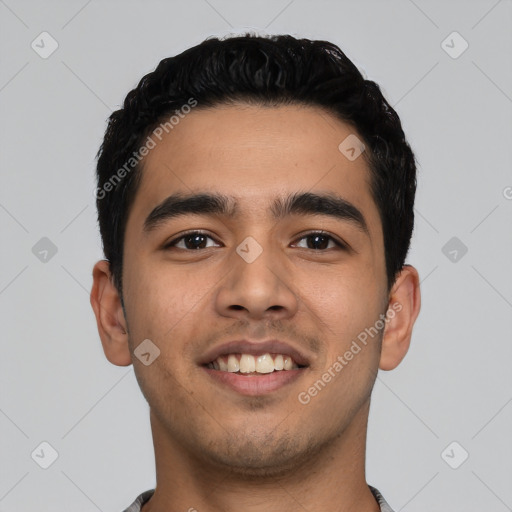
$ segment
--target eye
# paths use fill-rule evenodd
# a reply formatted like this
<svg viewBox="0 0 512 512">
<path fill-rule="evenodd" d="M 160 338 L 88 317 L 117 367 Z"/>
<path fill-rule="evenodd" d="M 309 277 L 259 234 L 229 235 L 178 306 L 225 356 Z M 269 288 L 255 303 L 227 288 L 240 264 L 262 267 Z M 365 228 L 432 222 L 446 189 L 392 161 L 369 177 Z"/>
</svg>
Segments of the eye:
<svg viewBox="0 0 512 512">
<path fill-rule="evenodd" d="M 299 240 L 310 240 L 311 242 L 306 244 L 306 249 L 319 250 L 323 250 L 337 247 L 343 249 L 347 249 L 346 245 L 341 242 L 337 240 L 333 237 L 321 231 L 317 231 L 308 233 L 302 236 Z M 332 243 L 331 247 L 329 247 L 329 243 Z"/>
<path fill-rule="evenodd" d="M 172 240 L 164 246 L 164 250 L 173 247 L 190 251 L 204 249 L 216 246 L 215 244 L 209 246 L 207 240 L 209 239 L 216 242 L 212 237 L 205 233 L 200 231 L 191 231 L 180 236 Z M 338 240 L 322 231 L 315 231 L 303 235 L 298 241 L 307 240 L 306 245 L 301 248 L 310 249 L 316 251 L 323 251 L 334 248 L 347 249 L 346 245 Z"/>
<path fill-rule="evenodd" d="M 214 245 L 205 245 L 207 244 L 206 240 L 208 239 L 213 240 L 213 238 L 205 233 L 198 231 L 191 231 L 173 240 L 166 244 L 164 248 L 167 249 L 172 247 L 176 247 L 180 249 L 189 250 L 196 250 L 208 248 Z"/>
</svg>

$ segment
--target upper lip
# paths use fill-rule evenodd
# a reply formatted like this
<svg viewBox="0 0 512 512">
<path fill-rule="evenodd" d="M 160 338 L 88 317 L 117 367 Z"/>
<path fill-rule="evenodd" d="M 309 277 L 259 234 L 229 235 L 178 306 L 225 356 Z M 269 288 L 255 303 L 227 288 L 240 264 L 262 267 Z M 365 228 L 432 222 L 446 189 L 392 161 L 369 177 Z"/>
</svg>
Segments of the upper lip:
<svg viewBox="0 0 512 512">
<path fill-rule="evenodd" d="M 220 356 L 238 353 L 249 354 L 257 356 L 269 353 L 288 355 L 300 366 L 310 366 L 310 360 L 307 355 L 285 342 L 275 339 L 271 340 L 261 341 L 237 340 L 231 341 L 212 348 L 205 353 L 199 360 L 199 364 L 204 365 L 214 361 Z"/>
</svg>

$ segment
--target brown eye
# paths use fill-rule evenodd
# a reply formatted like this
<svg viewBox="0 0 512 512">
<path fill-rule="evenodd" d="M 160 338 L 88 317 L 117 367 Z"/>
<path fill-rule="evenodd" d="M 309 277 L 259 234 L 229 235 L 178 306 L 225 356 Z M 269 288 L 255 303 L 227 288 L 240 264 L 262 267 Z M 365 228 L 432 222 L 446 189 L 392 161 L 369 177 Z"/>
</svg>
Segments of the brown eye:
<svg viewBox="0 0 512 512">
<path fill-rule="evenodd" d="M 333 237 L 322 232 L 312 232 L 314 233 L 309 233 L 301 237 L 300 240 L 307 240 L 305 248 L 317 251 L 322 251 L 331 248 L 346 248 L 345 245 L 333 238 Z M 328 244 L 331 243 L 331 246 Z"/>
<path fill-rule="evenodd" d="M 213 246 L 211 245 L 207 245 L 207 239 L 213 240 L 213 238 L 206 234 L 201 232 L 196 231 L 184 234 L 168 243 L 165 247 L 166 248 L 176 247 L 180 249 L 187 250 L 195 250 L 204 249 Z"/>
</svg>

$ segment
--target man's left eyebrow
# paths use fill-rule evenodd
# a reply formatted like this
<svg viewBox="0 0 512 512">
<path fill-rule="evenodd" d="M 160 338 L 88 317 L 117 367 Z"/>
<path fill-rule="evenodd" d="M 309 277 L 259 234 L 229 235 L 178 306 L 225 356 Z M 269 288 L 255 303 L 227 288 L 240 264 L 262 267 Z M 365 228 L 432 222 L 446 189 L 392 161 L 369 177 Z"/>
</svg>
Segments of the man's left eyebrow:
<svg viewBox="0 0 512 512">
<path fill-rule="evenodd" d="M 302 193 L 295 193 L 283 199 L 277 198 L 271 208 L 274 218 L 279 219 L 291 214 L 306 215 L 319 215 L 331 217 L 337 220 L 347 221 L 363 232 L 369 237 L 370 235 L 367 223 L 363 214 L 357 207 L 345 199 L 333 193 L 315 193 L 306 192 Z"/>
<path fill-rule="evenodd" d="M 339 196 L 331 193 L 315 193 L 306 192 L 292 194 L 284 198 L 276 198 L 269 209 L 274 219 L 278 220 L 291 215 L 319 215 L 332 217 L 338 220 L 347 221 L 369 236 L 368 226 L 362 213 L 356 206 Z M 222 194 L 200 193 L 186 195 L 178 193 L 168 197 L 153 209 L 145 220 L 143 230 L 148 233 L 167 220 L 188 214 L 201 215 L 213 215 L 234 218 L 239 211 L 236 199 Z"/>
</svg>

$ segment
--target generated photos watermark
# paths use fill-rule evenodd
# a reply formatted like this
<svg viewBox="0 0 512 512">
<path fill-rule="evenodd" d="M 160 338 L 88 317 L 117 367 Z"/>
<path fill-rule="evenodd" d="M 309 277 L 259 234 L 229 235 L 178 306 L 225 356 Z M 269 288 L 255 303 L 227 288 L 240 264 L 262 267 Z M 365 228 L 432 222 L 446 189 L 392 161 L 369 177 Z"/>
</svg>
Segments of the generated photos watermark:
<svg viewBox="0 0 512 512">
<path fill-rule="evenodd" d="M 157 143 L 161 141 L 164 135 L 170 133 L 171 130 L 198 104 L 197 100 L 193 98 L 189 98 L 186 104 L 182 105 L 179 110 L 175 110 L 174 114 L 170 116 L 167 120 L 159 124 L 146 139 L 144 143 L 138 150 L 133 152 L 131 157 L 100 187 L 96 188 L 95 193 L 95 197 L 100 200 L 106 197 L 109 192 L 115 189 L 118 184 L 139 164 L 144 157 L 148 155 L 150 151 L 156 147 Z"/>
<path fill-rule="evenodd" d="M 332 365 L 328 368 L 316 382 L 305 391 L 298 393 L 298 400 L 301 404 L 305 405 L 309 404 L 313 397 L 317 396 L 335 376 L 342 371 L 356 355 L 360 353 L 363 347 L 367 345 L 369 339 L 373 339 L 380 331 L 384 329 L 385 325 L 391 320 L 401 311 L 403 307 L 401 303 L 395 301 L 385 314 L 380 314 L 378 319 L 373 326 L 366 328 L 358 334 L 357 339 L 352 341 L 350 348 L 342 355 L 339 355 Z"/>
</svg>

